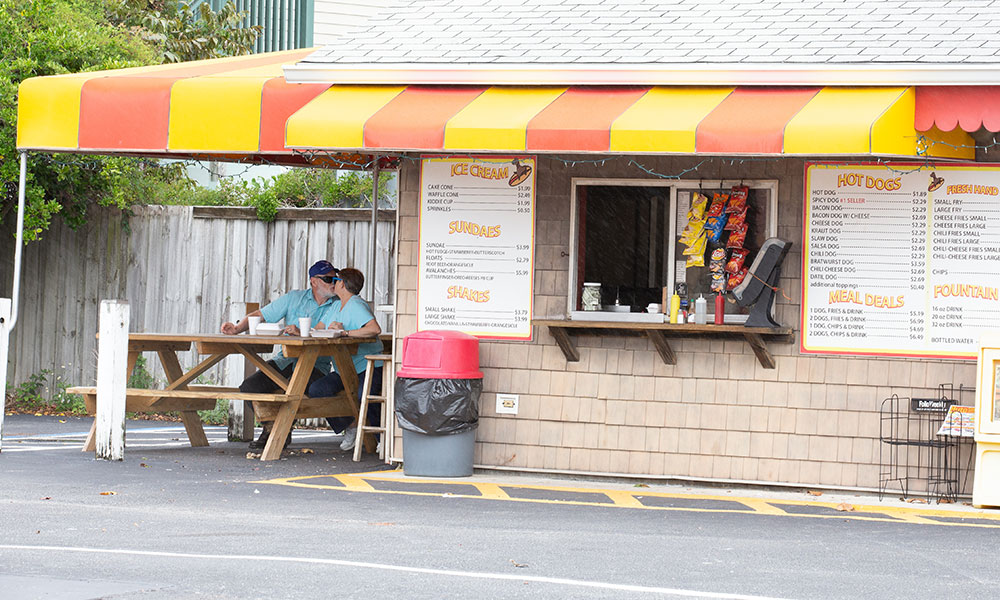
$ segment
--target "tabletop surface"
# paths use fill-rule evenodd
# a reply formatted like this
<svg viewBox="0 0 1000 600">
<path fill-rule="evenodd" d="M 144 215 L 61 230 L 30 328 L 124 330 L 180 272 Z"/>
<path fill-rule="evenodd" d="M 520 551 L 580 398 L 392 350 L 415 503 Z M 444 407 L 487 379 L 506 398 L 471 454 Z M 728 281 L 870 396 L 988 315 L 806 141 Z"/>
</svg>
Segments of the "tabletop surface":
<svg viewBox="0 0 1000 600">
<path fill-rule="evenodd" d="M 307 346 L 316 345 L 321 346 L 354 344 L 378 341 L 377 337 L 351 337 L 327 338 L 313 337 L 305 338 L 297 336 L 281 335 L 271 336 L 242 334 L 230 335 L 219 333 L 156 333 L 130 332 L 129 341 L 168 342 L 205 342 L 239 344 L 279 344 L 289 346 Z"/>
</svg>

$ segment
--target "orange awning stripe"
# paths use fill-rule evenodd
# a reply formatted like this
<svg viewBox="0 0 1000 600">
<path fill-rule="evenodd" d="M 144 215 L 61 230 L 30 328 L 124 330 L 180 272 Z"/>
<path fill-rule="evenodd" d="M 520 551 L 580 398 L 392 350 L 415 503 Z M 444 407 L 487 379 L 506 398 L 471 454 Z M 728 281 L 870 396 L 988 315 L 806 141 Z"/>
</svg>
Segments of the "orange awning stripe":
<svg viewBox="0 0 1000 600">
<path fill-rule="evenodd" d="M 535 116 L 527 125 L 526 149 L 530 151 L 610 151 L 611 124 L 647 92 L 649 88 L 611 88 L 578 87 L 569 89 Z"/>
<path fill-rule="evenodd" d="M 696 153 L 719 154 L 782 154 L 785 125 L 816 95 L 820 88 L 737 88 L 698 124 L 696 136 Z"/>
<path fill-rule="evenodd" d="M 408 88 L 391 100 L 365 123 L 363 136 L 365 148 L 438 150 L 444 148 L 444 135 L 447 122 L 483 92 L 487 88 L 479 87 L 414 87 Z"/>
</svg>

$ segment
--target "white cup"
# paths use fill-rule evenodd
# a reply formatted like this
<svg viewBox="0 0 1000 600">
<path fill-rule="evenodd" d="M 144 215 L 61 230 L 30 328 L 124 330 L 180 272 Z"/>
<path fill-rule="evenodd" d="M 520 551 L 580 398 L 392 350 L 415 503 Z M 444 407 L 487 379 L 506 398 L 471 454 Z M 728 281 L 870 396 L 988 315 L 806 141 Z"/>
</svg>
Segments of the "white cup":
<svg viewBox="0 0 1000 600">
<path fill-rule="evenodd" d="M 310 337 L 311 323 L 311 317 L 303 317 L 298 319 L 298 325 L 300 332 L 300 336 L 305 338 Z"/>
<path fill-rule="evenodd" d="M 249 330 L 249 335 L 256 335 L 258 326 L 262 321 L 262 316 L 248 316 Z"/>
</svg>

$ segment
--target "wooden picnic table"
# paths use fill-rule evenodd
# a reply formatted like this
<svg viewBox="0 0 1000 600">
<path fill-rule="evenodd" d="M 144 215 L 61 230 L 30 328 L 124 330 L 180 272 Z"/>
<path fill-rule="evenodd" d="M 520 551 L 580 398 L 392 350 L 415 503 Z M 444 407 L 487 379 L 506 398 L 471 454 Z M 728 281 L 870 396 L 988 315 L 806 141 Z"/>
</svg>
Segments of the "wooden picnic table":
<svg viewBox="0 0 1000 600">
<path fill-rule="evenodd" d="M 207 446 L 208 442 L 197 411 L 213 409 L 217 399 L 253 401 L 255 413 L 260 420 L 274 422 L 260 460 L 278 459 L 295 418 L 345 416 L 358 417 L 357 393 L 360 382 L 351 358 L 360 344 L 378 340 L 374 337 L 306 338 L 282 335 L 277 336 L 208 334 L 129 333 L 127 371 L 131 373 L 141 352 L 156 352 L 169 382 L 163 388 L 152 390 L 132 388 L 126 389 L 126 410 L 130 412 L 179 411 L 192 446 Z M 197 377 L 229 355 L 242 355 L 275 382 L 279 390 L 272 394 L 242 393 L 238 388 L 192 384 Z M 336 396 L 323 398 L 309 398 L 306 394 L 310 375 L 319 356 L 331 356 L 346 389 Z M 291 378 L 286 379 L 260 356 L 272 352 L 277 344 L 283 347 L 284 356 L 297 359 Z M 95 387 L 76 387 L 66 391 L 83 395 L 89 412 L 95 414 L 99 395 Z M 177 357 L 177 352 L 190 350 L 192 344 L 204 359 L 185 371 Z M 97 424 L 95 420 L 84 446 L 84 451 L 94 451 Z M 367 434 L 364 443 L 369 452 L 374 449 L 374 436 Z"/>
</svg>

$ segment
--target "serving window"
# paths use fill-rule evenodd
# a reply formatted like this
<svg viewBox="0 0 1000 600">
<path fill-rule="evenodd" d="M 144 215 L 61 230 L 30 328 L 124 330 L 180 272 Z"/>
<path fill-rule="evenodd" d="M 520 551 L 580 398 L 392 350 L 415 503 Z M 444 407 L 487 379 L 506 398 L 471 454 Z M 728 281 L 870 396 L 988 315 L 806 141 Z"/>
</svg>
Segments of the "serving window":
<svg viewBox="0 0 1000 600">
<path fill-rule="evenodd" d="M 644 313 L 649 304 L 661 303 L 666 288 L 668 297 L 677 289 L 691 302 L 702 294 L 709 300 L 720 285 L 719 263 L 711 264 L 714 251 L 717 262 L 724 252 L 724 266 L 733 267 L 730 261 L 740 249 L 744 262 L 731 272 L 721 272 L 727 286 L 729 278 L 738 278 L 741 269 L 748 269 L 764 241 L 777 233 L 776 195 L 778 182 L 758 180 L 732 180 L 663 182 L 644 180 L 575 179 L 573 183 L 571 259 L 568 310 L 573 317 L 593 317 L 594 310 L 607 313 Z M 726 222 L 722 224 L 705 216 L 714 200 L 717 204 L 726 198 L 723 208 Z M 727 306 L 727 322 L 742 322 L 746 311 L 729 302 Z M 740 213 L 741 200 L 728 201 L 739 187 L 746 188 L 745 212 Z M 706 221 L 719 231 L 706 229 Z M 712 313 L 713 303 L 708 301 L 708 313 Z M 595 290 L 599 290 L 599 301 L 595 301 Z M 720 229 L 728 224 L 734 229 Z M 739 230 L 741 235 L 730 239 Z"/>
</svg>

